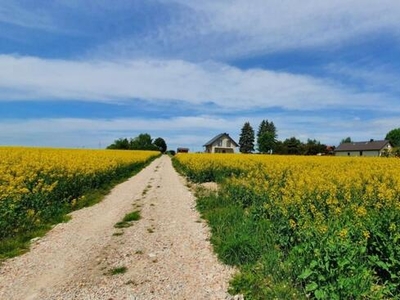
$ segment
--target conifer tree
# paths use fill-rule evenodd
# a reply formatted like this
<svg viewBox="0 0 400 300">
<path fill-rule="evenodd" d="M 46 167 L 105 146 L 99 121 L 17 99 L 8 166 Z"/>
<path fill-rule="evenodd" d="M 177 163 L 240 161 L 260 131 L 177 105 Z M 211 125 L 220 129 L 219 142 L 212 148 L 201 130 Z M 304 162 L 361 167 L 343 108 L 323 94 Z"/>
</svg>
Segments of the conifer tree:
<svg viewBox="0 0 400 300">
<path fill-rule="evenodd" d="M 268 120 L 262 120 L 262 121 L 259 126 L 257 134 L 257 143 L 258 149 L 261 153 L 265 153 L 269 152 L 273 150 L 275 145 L 277 136 L 276 132 L 276 128 L 273 122 L 269 122 Z"/>
<path fill-rule="evenodd" d="M 254 131 L 252 127 L 249 122 L 246 122 L 243 127 L 241 131 L 239 142 L 239 149 L 241 153 L 252 153 L 254 150 L 254 142 L 255 140 Z"/>
</svg>

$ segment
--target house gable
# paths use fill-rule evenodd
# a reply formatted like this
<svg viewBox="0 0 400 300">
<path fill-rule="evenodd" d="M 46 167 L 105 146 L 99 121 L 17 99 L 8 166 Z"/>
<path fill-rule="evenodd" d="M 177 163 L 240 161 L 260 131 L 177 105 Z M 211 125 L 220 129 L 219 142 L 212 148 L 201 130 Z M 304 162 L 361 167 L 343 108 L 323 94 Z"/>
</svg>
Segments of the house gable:
<svg viewBox="0 0 400 300">
<path fill-rule="evenodd" d="M 212 153 L 234 153 L 235 148 L 239 146 L 227 133 L 221 133 L 203 145 L 206 149 L 205 152 Z"/>
</svg>

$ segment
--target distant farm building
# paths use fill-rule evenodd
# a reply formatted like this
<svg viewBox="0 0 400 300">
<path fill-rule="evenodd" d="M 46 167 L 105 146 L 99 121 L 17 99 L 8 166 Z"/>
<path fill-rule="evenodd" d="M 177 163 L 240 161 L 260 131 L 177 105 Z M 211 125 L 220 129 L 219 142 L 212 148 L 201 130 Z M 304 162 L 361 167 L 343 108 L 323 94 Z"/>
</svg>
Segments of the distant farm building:
<svg viewBox="0 0 400 300">
<path fill-rule="evenodd" d="M 386 152 L 391 151 L 392 146 L 388 140 L 379 140 L 375 141 L 373 140 L 363 142 L 357 142 L 343 143 L 338 146 L 335 150 L 335 156 L 360 156 L 375 157 L 379 157 Z"/>
<path fill-rule="evenodd" d="M 181 148 L 177 148 L 177 153 L 188 153 L 189 152 L 189 148 L 185 148 L 179 147 Z"/>
<path fill-rule="evenodd" d="M 206 149 L 205 150 L 206 153 L 233 153 L 235 152 L 235 148 L 239 146 L 227 133 L 221 133 L 203 145 Z"/>
</svg>

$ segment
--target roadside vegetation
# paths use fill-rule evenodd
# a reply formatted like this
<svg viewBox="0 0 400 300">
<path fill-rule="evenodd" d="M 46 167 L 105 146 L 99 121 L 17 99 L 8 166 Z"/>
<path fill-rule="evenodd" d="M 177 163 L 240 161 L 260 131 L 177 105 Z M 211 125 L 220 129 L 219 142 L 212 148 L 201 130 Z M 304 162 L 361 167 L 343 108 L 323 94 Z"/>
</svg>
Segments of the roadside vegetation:
<svg viewBox="0 0 400 300">
<path fill-rule="evenodd" d="M 110 275 L 117 275 L 126 273 L 128 269 L 126 268 L 128 267 L 122 266 L 121 267 L 117 267 L 112 269 L 107 273 Z"/>
<path fill-rule="evenodd" d="M 129 151 L 107 150 L 81 150 L 11 147 L 0 147 L 0 260 L 20 254 L 29 248 L 30 240 L 35 237 L 41 236 L 50 229 L 53 224 L 68 220 L 67 214 L 72 211 L 98 202 L 117 184 L 137 173 L 155 158 L 160 155 L 160 151 Z"/>
<path fill-rule="evenodd" d="M 178 154 L 174 159 L 175 168 L 194 182 L 217 181 L 220 187 L 216 192 L 198 192 L 198 208 L 211 227 L 212 233 L 211 241 L 220 259 L 227 264 L 237 266 L 240 272 L 231 282 L 231 293 L 244 295 L 246 299 L 390 299 L 400 297 L 400 172 L 400 160 L 396 158 L 303 157 L 298 156 L 199 154 Z"/>
<path fill-rule="evenodd" d="M 130 213 L 129 213 L 124 216 L 123 220 L 119 222 L 114 225 L 115 228 L 126 228 L 132 226 L 132 221 L 136 221 L 140 220 L 141 216 L 139 211 L 134 211 Z"/>
</svg>

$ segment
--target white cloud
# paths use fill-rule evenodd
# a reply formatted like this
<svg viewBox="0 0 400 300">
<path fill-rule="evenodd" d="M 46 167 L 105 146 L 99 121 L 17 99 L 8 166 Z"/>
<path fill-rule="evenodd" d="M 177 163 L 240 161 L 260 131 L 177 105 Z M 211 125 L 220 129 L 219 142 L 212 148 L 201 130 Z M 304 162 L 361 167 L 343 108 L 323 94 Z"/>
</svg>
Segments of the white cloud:
<svg viewBox="0 0 400 300">
<path fill-rule="evenodd" d="M 108 27 L 123 28 L 124 35 L 118 35 L 110 40 L 103 40 L 104 44 L 96 45 L 96 49 L 87 50 L 88 55 L 95 53 L 101 57 L 119 57 L 123 55 L 128 58 L 155 57 L 193 60 L 194 59 L 227 59 L 312 47 L 335 47 L 382 34 L 389 34 L 398 39 L 400 31 L 400 24 L 397 19 L 400 14 L 400 2 L 393 0 L 343 0 L 331 1 L 309 0 L 298 1 L 288 0 L 222 0 L 218 1 L 210 0 L 199 1 L 189 0 L 155 0 L 147 2 L 122 0 L 118 2 L 102 0 L 93 1 L 61 0 L 54 1 L 50 4 L 46 1 L 37 0 L 34 4 L 27 1 L 3 0 L 0 9 L 0 22 L 28 28 L 74 35 L 88 34 L 96 36 L 101 28 L 93 29 L 88 23 L 104 24 Z M 147 9 L 157 7 L 160 17 L 149 20 L 142 15 Z M 133 20 L 126 24 L 124 20 Z M 122 18 L 115 17 L 123 14 Z M 135 19 L 141 20 L 136 24 Z"/>
<path fill-rule="evenodd" d="M 127 101 L 137 98 L 158 101 L 178 100 L 194 104 L 203 104 L 211 101 L 223 108 L 241 110 L 260 108 L 279 107 L 286 109 L 305 110 L 316 110 L 324 108 L 385 109 L 385 104 L 391 103 L 391 98 L 386 94 L 356 92 L 336 83 L 303 75 L 257 69 L 253 69 L 244 71 L 227 65 L 210 62 L 201 64 L 196 64 L 179 60 L 145 60 L 112 62 L 102 61 L 82 61 L 48 60 L 31 57 L 20 57 L 0 55 L 0 101 L 15 100 L 34 100 L 43 99 L 60 100 L 65 99 L 114 102 Z M 399 104 L 391 105 L 390 110 L 400 110 Z"/>
<path fill-rule="evenodd" d="M 284 0 L 255 0 L 251 1 L 241 0 L 217 1 L 208 0 L 204 1 L 178 0 L 174 1 L 165 0 L 160 2 L 167 3 L 175 2 L 181 5 L 167 26 L 143 33 L 139 36 L 128 37 L 112 42 L 107 46 L 100 47 L 98 51 L 104 55 L 115 52 L 130 57 L 141 56 L 178 57 L 188 59 L 202 59 L 206 58 L 221 59 L 228 59 L 312 47 L 339 47 L 344 44 L 357 42 L 361 39 L 367 40 L 371 36 L 388 33 L 397 38 L 400 36 L 400 24 L 397 19 L 400 14 L 400 2 L 393 0 L 347 0 L 331 1 L 309 0 L 302 1 Z"/>
<path fill-rule="evenodd" d="M 250 121 L 256 131 L 262 117 L 247 118 L 243 117 L 220 117 L 204 115 L 195 117 L 177 117 L 169 119 L 152 118 L 154 119 L 132 118 L 98 119 L 62 118 L 14 120 L 0 120 L 0 145 L 20 145 L 41 146 L 103 148 L 112 143 L 115 139 L 125 137 L 129 138 L 145 132 L 149 133 L 154 138 L 163 136 L 171 150 L 180 146 L 189 148 L 193 151 L 202 151 L 202 145 L 215 135 L 227 131 L 237 142 L 244 122 Z M 308 138 L 315 139 L 327 144 L 336 145 L 345 137 L 350 136 L 355 140 L 383 139 L 387 132 L 398 127 L 398 118 L 386 117 L 377 118 L 367 122 L 360 120 L 350 120 L 346 117 L 321 115 L 312 117 L 299 114 L 290 116 L 279 113 L 269 115 L 270 120 L 274 121 L 278 131 L 278 138 L 282 140 L 294 136 L 305 142 Z"/>
<path fill-rule="evenodd" d="M 197 117 L 178 117 L 170 119 L 142 119 L 138 118 L 130 119 L 90 119 L 68 118 L 59 118 L 18 120 L 6 120 L 0 121 L 0 138 L 1 144 L 6 145 L 14 144 L 67 147 L 86 147 L 97 148 L 100 142 L 103 147 L 112 143 L 115 139 L 123 137 L 129 138 L 145 132 L 151 134 L 153 138 L 160 136 L 164 138 L 173 149 L 179 146 L 187 146 L 198 151 L 202 150 L 202 145 L 210 139 L 215 134 L 222 132 L 231 132 L 233 136 L 244 122 L 242 118 L 229 119 L 207 116 L 199 116 Z"/>
</svg>

